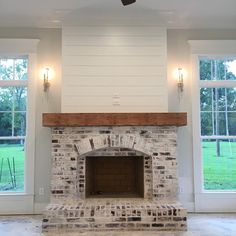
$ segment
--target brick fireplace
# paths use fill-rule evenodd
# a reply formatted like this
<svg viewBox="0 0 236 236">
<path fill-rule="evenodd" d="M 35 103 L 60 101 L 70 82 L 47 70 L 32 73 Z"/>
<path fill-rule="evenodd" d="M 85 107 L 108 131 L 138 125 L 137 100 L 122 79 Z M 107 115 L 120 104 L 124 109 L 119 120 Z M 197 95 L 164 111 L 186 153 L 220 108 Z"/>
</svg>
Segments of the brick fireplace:
<svg viewBox="0 0 236 236">
<path fill-rule="evenodd" d="M 52 128 L 52 166 L 51 189 L 51 201 L 44 213 L 43 226 L 43 231 L 65 230 L 69 231 L 102 230 L 186 230 L 186 211 L 177 200 L 178 185 L 176 148 L 177 138 L 177 127 L 186 125 L 186 113 L 137 113 L 77 114 L 44 114 L 43 119 L 44 126 Z"/>
</svg>

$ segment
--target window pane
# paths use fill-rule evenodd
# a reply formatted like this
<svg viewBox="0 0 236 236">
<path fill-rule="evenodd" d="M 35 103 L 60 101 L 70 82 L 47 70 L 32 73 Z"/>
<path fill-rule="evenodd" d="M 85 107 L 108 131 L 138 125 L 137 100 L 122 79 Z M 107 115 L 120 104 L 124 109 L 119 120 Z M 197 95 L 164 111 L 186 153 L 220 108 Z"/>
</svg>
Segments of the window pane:
<svg viewBox="0 0 236 236">
<path fill-rule="evenodd" d="M 224 88 L 215 88 L 214 90 L 213 88 L 214 99 L 215 111 L 225 111 L 226 109 L 226 96 L 225 98 L 226 89 Z"/>
<path fill-rule="evenodd" d="M 212 105 L 214 101 L 213 98 L 213 93 L 212 88 L 201 88 L 200 90 L 201 106 L 201 111 L 212 111 L 213 109 Z"/>
<path fill-rule="evenodd" d="M 211 59 L 201 59 L 199 64 L 200 68 L 200 80 L 236 80 L 236 60 L 234 59 L 219 60 Z"/>
<path fill-rule="evenodd" d="M 12 136 L 12 113 L 6 112 L 0 112 L 0 136 Z"/>
<path fill-rule="evenodd" d="M 2 59 L 4 58 L 0 59 L 0 80 L 27 80 L 28 78 L 27 67 L 28 69 L 28 59 Z"/>
<path fill-rule="evenodd" d="M 211 64 L 211 60 L 206 60 L 206 59 L 204 60 L 200 60 L 199 67 L 200 65 L 200 80 L 211 80 L 211 70 L 212 66 Z"/>
<path fill-rule="evenodd" d="M 27 80 L 28 78 L 28 74 L 27 70 L 28 66 L 28 60 L 26 59 L 15 59 L 15 78 L 13 79 L 18 80 Z"/>
<path fill-rule="evenodd" d="M 228 111 L 236 111 L 236 88 L 228 88 L 230 89 L 226 89 L 227 103 L 227 107 Z"/>
<path fill-rule="evenodd" d="M 0 140 L 0 192 L 23 192 L 24 190 L 24 174 L 25 158 L 24 141 L 23 139 L 21 140 Z"/>
<path fill-rule="evenodd" d="M 0 111 L 12 111 L 13 109 L 16 111 L 26 111 L 27 93 L 27 88 L 25 87 L 0 87 Z"/>
<path fill-rule="evenodd" d="M 226 78 L 226 80 L 236 80 L 235 75 L 236 77 L 236 60 L 229 60 L 225 62 L 225 65 L 227 69 Z"/>
<path fill-rule="evenodd" d="M 14 87 L 14 110 L 17 111 L 26 111 L 27 92 L 27 88 L 25 87 Z"/>
<path fill-rule="evenodd" d="M 236 130 L 235 126 L 236 122 L 236 90 L 233 88 L 200 88 L 200 98 L 201 120 L 201 136 L 208 135 L 236 135 Z"/>
<path fill-rule="evenodd" d="M 229 135 L 233 135 L 236 136 L 236 112 L 229 112 L 227 113 L 228 117 L 227 116 L 228 120 L 228 129 Z"/>
<path fill-rule="evenodd" d="M 213 121 L 214 119 L 212 114 L 214 113 L 210 112 L 201 112 L 201 134 L 202 136 L 206 136 L 213 135 Z"/>
<path fill-rule="evenodd" d="M 12 88 L 8 87 L 2 88 L 4 87 L 0 87 L 0 111 L 10 111 L 12 110 L 13 100 L 13 92 Z"/>
<path fill-rule="evenodd" d="M 214 134 L 217 135 L 227 135 L 227 131 L 228 127 L 226 127 L 226 117 L 227 113 L 225 112 L 217 112 L 213 113 L 215 114 L 215 130 Z"/>
<path fill-rule="evenodd" d="M 223 140 L 216 140 L 210 139 L 212 140 L 203 140 L 202 143 L 203 166 L 204 184 L 204 190 L 236 190 L 236 140 L 229 140 L 231 139 Z"/>
<path fill-rule="evenodd" d="M 13 80 L 14 78 L 14 72 L 13 74 L 14 66 L 14 59 L 0 59 L 0 80 Z"/>
<path fill-rule="evenodd" d="M 25 136 L 26 134 L 26 112 L 21 112 L 17 113 L 14 113 L 14 136 Z"/>
<path fill-rule="evenodd" d="M 25 87 L 10 87 L 6 88 L 0 88 L 0 102 L 1 100 L 0 107 L 0 136 L 25 136 L 26 132 L 26 110 L 27 92 L 27 88 Z"/>
</svg>

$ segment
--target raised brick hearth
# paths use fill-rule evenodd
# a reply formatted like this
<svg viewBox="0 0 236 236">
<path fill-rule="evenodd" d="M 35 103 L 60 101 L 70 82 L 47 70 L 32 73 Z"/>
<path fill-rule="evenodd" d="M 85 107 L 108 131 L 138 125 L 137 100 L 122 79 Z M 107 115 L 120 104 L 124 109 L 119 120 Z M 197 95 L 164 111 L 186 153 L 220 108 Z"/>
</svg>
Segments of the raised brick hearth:
<svg viewBox="0 0 236 236">
<path fill-rule="evenodd" d="M 107 230 L 186 230 L 186 211 L 177 201 L 177 191 L 178 187 L 176 149 L 177 127 L 172 125 L 168 126 L 88 126 L 81 127 L 52 127 L 52 166 L 51 189 L 51 201 L 44 213 L 43 228 L 44 232 L 64 229 L 68 231 Z M 104 170 L 98 171 L 94 169 L 104 166 Z M 136 157 L 138 162 L 131 164 L 135 159 Z M 93 162 L 96 157 L 98 162 Z M 111 180 L 115 183 L 112 187 Z M 89 165 L 92 159 L 93 164 Z M 103 166 L 102 162 L 107 162 Z M 128 164 L 132 166 L 126 168 Z M 127 174 L 128 170 L 132 173 Z M 92 167 L 95 163 L 96 167 Z"/>
</svg>

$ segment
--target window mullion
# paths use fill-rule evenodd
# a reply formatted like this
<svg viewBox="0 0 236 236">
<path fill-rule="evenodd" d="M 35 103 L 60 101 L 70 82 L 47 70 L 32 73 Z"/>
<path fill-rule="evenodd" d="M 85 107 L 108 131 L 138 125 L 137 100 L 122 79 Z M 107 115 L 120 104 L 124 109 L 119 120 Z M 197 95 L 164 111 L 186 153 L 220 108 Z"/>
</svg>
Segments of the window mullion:
<svg viewBox="0 0 236 236">
<path fill-rule="evenodd" d="M 15 102 L 15 96 L 14 98 L 15 94 L 13 91 L 13 93 L 12 100 L 13 98 L 12 105 L 12 136 L 14 136 L 14 130 L 15 116 L 14 112 Z"/>
<path fill-rule="evenodd" d="M 206 136 L 208 135 L 204 136 L 200 136 L 201 140 L 203 140 L 207 139 L 205 140 L 210 139 L 223 139 L 221 140 L 226 139 L 236 139 L 236 136 L 234 135 L 212 135 Z"/>
<path fill-rule="evenodd" d="M 25 136 L 2 136 L 1 138 L 0 136 L 0 140 L 25 140 Z"/>
<path fill-rule="evenodd" d="M 225 80 L 217 81 L 211 81 L 201 80 L 199 83 L 200 88 L 223 88 L 221 87 L 230 88 L 235 87 L 236 89 L 236 81 Z"/>
<path fill-rule="evenodd" d="M 24 80 L 20 80 L 14 81 L 10 80 L 12 81 L 8 80 L 7 81 L 5 80 L 0 80 L 0 87 L 7 87 L 11 86 L 18 87 L 23 87 L 23 86 L 27 87 L 28 85 L 28 81 Z"/>
</svg>

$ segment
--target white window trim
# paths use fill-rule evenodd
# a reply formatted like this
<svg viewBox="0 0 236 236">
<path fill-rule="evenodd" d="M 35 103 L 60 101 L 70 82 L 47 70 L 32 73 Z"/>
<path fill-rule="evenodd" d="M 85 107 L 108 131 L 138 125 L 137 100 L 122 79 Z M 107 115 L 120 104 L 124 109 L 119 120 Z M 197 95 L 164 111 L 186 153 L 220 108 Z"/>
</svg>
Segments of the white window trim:
<svg viewBox="0 0 236 236">
<path fill-rule="evenodd" d="M 25 193 L 4 193 L 0 194 L 0 212 L 3 214 L 30 214 L 34 212 L 34 185 L 35 151 L 35 116 L 36 96 L 35 98 L 36 90 L 37 66 L 37 46 L 40 40 L 36 39 L 0 39 L 0 53 L 1 57 L 23 56 L 28 55 L 28 69 L 29 67 L 28 75 L 27 94 L 28 98 L 27 117 L 27 126 L 26 131 L 27 135 L 26 150 L 25 183 Z M 7 82 L 1 81 L 1 86 L 7 86 Z M 20 84 L 18 81 L 14 81 L 16 86 Z"/>
<path fill-rule="evenodd" d="M 202 166 L 201 150 L 200 117 L 200 94 L 199 92 L 200 84 L 206 86 L 210 87 L 213 82 L 201 81 L 199 79 L 199 58 L 206 56 L 214 56 L 215 58 L 226 57 L 236 57 L 236 40 L 189 40 L 191 54 L 192 76 L 192 112 L 193 134 L 193 151 L 194 173 L 194 182 L 195 212 L 236 212 L 236 204 L 235 206 L 236 193 L 231 191 L 230 192 L 224 191 L 209 191 L 203 190 L 202 186 L 203 180 L 203 173 L 201 172 Z M 224 82 L 218 81 L 214 81 L 217 87 L 221 87 Z M 235 81 L 228 82 L 229 86 L 235 85 Z"/>
</svg>

